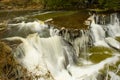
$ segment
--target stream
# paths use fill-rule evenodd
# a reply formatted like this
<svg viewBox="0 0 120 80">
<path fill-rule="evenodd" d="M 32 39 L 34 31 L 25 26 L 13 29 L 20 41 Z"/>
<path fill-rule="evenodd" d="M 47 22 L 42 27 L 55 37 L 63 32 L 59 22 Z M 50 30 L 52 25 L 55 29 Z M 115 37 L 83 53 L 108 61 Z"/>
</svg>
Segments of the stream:
<svg viewBox="0 0 120 80">
<path fill-rule="evenodd" d="M 89 16 L 84 13 L 80 13 L 80 11 L 56 11 L 50 11 L 46 12 L 36 12 L 23 16 L 11 18 L 7 23 L 5 29 L 1 30 L 1 32 L 0 39 L 4 41 L 11 42 L 12 46 L 13 42 L 20 41 L 20 42 L 12 51 L 12 53 L 14 57 L 18 62 L 21 65 L 26 69 L 28 70 L 27 75 L 30 76 L 29 73 L 33 76 L 38 76 L 31 80 L 120 80 L 120 26 L 120 14 L 118 13 L 102 14 L 90 14 Z M 22 75 L 22 73 L 18 75 Z"/>
</svg>

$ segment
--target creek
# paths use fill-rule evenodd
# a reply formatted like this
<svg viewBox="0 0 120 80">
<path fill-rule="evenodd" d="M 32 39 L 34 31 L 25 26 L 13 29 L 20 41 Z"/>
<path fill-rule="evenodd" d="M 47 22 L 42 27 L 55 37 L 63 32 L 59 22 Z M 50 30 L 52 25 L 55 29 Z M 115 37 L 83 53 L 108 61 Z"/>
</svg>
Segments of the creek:
<svg viewBox="0 0 120 80">
<path fill-rule="evenodd" d="M 76 21 L 74 20 L 77 18 L 71 18 L 72 16 L 75 17 L 77 16 L 76 13 L 79 14 L 76 12 L 71 12 L 67 15 L 65 11 L 63 16 L 59 14 L 63 14 L 58 12 L 56 13 L 57 17 L 51 14 L 55 14 L 55 12 L 48 12 L 40 13 L 38 12 L 31 15 L 29 15 L 21 17 L 17 17 L 7 23 L 6 29 L 4 30 L 0 36 L 1 40 L 14 41 L 21 41 L 21 43 L 15 48 L 14 49 L 12 53 L 15 58 L 19 63 L 21 65 L 28 70 L 28 76 L 30 72 L 33 76 L 40 76 L 36 79 L 41 80 L 120 80 L 120 52 L 119 54 L 120 48 L 120 15 L 119 13 L 103 14 L 92 14 L 88 17 L 87 17 L 85 21 L 80 21 L 82 19 L 78 19 L 83 17 L 78 16 L 78 17 Z M 41 19 L 39 19 L 43 17 L 41 17 L 38 19 L 31 19 L 37 15 L 42 15 L 46 16 L 43 14 L 48 14 L 53 16 L 49 19 L 55 20 L 59 20 L 60 24 L 54 25 L 47 23 Z M 76 23 L 77 27 L 73 27 L 76 25 L 69 26 L 71 27 L 65 27 L 72 24 L 72 22 L 78 22 L 79 24 Z M 67 20 L 71 21 L 66 25 L 62 25 L 62 27 L 55 27 L 68 22 Z M 81 28 L 81 23 L 84 24 L 84 23 L 88 25 L 86 26 L 82 26 L 85 28 Z M 44 77 L 48 74 L 48 73 L 48 71 L 51 76 Z M 71 16 L 71 17 L 67 18 L 66 16 Z M 60 21 L 64 19 L 62 18 L 66 19 L 64 21 Z M 53 21 L 56 23 L 58 22 Z"/>
</svg>

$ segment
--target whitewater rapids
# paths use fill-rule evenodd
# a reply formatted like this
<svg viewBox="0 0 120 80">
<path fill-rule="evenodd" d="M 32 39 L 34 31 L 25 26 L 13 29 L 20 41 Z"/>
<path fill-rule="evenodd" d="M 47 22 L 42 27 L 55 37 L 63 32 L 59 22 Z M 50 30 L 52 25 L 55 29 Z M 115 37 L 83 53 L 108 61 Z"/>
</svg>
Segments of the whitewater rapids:
<svg viewBox="0 0 120 80">
<path fill-rule="evenodd" d="M 98 46 L 111 47 L 111 46 L 115 48 L 120 49 L 119 44 L 119 42 L 114 39 L 115 36 L 119 36 L 119 32 L 115 30 L 118 30 L 109 28 L 115 32 L 111 35 L 110 32 L 110 30 L 107 31 L 109 37 L 106 37 L 105 32 L 105 31 L 101 25 L 95 23 L 94 20 L 94 14 L 90 19 L 92 20 L 90 31 L 80 30 L 75 30 L 73 33 L 63 28 L 60 30 L 57 29 L 52 26 L 53 27 L 51 27 L 43 22 L 36 21 L 32 22 L 25 23 L 25 22 L 14 24 L 8 24 L 8 31 L 5 35 L 4 36 L 4 40 L 13 41 L 19 41 L 23 42 L 19 44 L 13 53 L 17 61 L 31 73 L 34 75 L 44 75 L 48 73 L 49 71 L 52 76 L 53 80 L 99 80 L 103 77 L 99 78 L 98 77 L 100 73 L 100 70 L 104 69 L 105 65 L 109 65 L 116 64 L 120 59 L 120 54 L 116 53 L 111 57 L 104 60 L 99 63 L 95 64 L 91 63 L 86 65 L 84 65 L 84 61 L 80 61 L 79 57 L 81 53 L 83 54 L 87 54 L 88 52 L 86 51 L 88 46 L 89 39 L 89 35 L 87 34 L 91 34 L 92 39 L 92 43 L 94 46 Z M 116 74 L 113 72 L 109 71 L 107 75 L 111 76 L 111 80 L 120 80 L 120 77 Z M 40 80 L 46 80 L 44 77 L 37 79 Z M 10 31 L 14 31 L 14 33 L 10 33 L 9 32 Z M 119 25 L 117 24 L 111 24 L 114 25 Z M 7 35 L 8 33 L 9 33 L 9 35 Z M 90 62 L 88 61 L 87 61 L 88 63 Z M 117 34 L 115 33 L 118 32 Z M 114 37 L 112 36 L 115 35 Z M 46 79 L 49 80 L 51 79 Z"/>
<path fill-rule="evenodd" d="M 61 38 L 60 36 L 56 36 L 48 38 L 40 38 L 38 34 L 32 34 L 27 37 L 27 38 L 16 37 L 8 38 L 5 39 L 9 40 L 20 40 L 23 42 L 17 48 L 16 52 L 14 52 L 15 57 L 17 58 L 20 64 L 21 64 L 31 72 L 35 75 L 43 75 L 47 73 L 47 71 L 51 71 L 50 72 L 55 80 L 89 80 L 96 80 L 100 69 L 103 69 L 106 64 L 115 64 L 118 60 L 119 62 L 119 56 L 117 55 L 107 59 L 97 64 L 85 67 L 81 66 L 83 67 L 77 65 L 77 56 L 74 55 L 75 52 L 74 51 L 70 45 L 65 43 Z"/>
</svg>

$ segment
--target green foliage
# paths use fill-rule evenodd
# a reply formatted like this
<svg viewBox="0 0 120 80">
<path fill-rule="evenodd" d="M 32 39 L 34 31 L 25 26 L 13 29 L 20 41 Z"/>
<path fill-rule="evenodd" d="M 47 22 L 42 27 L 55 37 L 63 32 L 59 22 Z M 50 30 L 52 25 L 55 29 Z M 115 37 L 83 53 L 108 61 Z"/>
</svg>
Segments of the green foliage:
<svg viewBox="0 0 120 80">
<path fill-rule="evenodd" d="M 104 6 L 105 2 L 105 0 L 98 0 L 99 6 L 102 7 Z"/>
<path fill-rule="evenodd" d="M 67 9 L 72 9 L 87 8 L 95 8 L 93 9 L 97 8 L 104 9 L 115 10 L 119 10 L 120 8 L 120 0 L 10 0 L 10 1 L 4 4 L 0 3 L 0 7 L 3 6 L 14 6 L 12 7 L 17 6 L 24 6 L 22 7 L 26 6 L 25 7 L 29 6 L 34 5 L 42 6 L 42 8 L 50 10 Z"/>
<path fill-rule="evenodd" d="M 120 0 L 107 0 L 105 6 L 107 8 L 111 9 L 115 9 L 115 10 L 120 8 Z"/>
<path fill-rule="evenodd" d="M 41 2 L 42 1 L 42 2 L 44 6 L 44 8 L 51 9 L 63 9 L 70 8 L 68 9 L 73 8 L 80 8 L 91 7 L 89 6 L 94 5 L 98 7 L 99 8 L 104 8 L 111 9 L 115 10 L 120 9 L 120 0 L 97 0 L 99 1 L 91 0 L 92 1 L 88 0 L 31 0 L 34 2 L 34 1 L 37 2 Z"/>
<path fill-rule="evenodd" d="M 100 7 L 104 8 L 111 9 L 115 10 L 120 9 L 120 0 L 98 0 Z"/>
<path fill-rule="evenodd" d="M 44 0 L 44 4 L 45 8 L 47 8 L 51 9 L 49 8 L 53 9 L 57 9 L 66 7 L 71 5 L 70 0 L 66 1 L 67 0 Z"/>
</svg>

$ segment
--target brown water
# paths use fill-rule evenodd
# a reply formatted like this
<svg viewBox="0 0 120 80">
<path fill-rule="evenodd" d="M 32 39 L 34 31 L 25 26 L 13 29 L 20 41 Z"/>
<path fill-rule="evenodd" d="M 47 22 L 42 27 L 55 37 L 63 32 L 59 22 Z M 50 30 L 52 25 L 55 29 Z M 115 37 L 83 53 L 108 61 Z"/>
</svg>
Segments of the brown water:
<svg viewBox="0 0 120 80">
<path fill-rule="evenodd" d="M 89 11 L 84 10 L 81 10 L 77 11 L 64 11 L 60 12 L 62 11 L 58 12 L 51 13 L 40 15 L 34 16 L 31 18 L 36 18 L 42 20 L 44 20 L 52 18 L 53 20 L 50 22 L 49 23 L 54 25 L 59 28 L 63 27 L 71 29 L 86 29 L 87 27 L 84 23 L 87 18 L 89 17 L 88 12 Z"/>
</svg>

